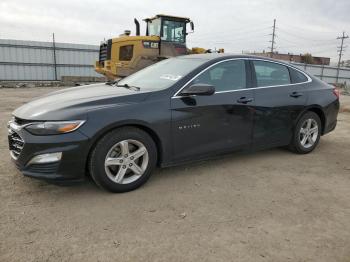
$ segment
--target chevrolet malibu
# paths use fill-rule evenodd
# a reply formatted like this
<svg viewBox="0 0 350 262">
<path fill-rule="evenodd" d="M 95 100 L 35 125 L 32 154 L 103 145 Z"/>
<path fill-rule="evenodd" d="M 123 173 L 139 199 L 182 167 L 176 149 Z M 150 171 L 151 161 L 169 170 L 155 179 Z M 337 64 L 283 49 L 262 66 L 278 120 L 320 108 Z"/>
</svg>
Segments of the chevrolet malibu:
<svg viewBox="0 0 350 262">
<path fill-rule="evenodd" d="M 25 176 L 54 181 L 72 181 L 84 179 L 85 175 L 89 173 L 98 186 L 113 192 L 126 192 L 137 188 L 146 182 L 156 166 L 165 167 L 197 160 L 201 160 L 231 152 L 259 150 L 275 147 L 286 146 L 295 153 L 302 154 L 310 153 L 317 145 L 321 136 L 327 134 L 336 127 L 339 104 L 339 93 L 335 88 L 291 65 L 274 60 L 260 57 L 214 54 L 180 56 L 161 61 L 115 83 L 89 85 L 61 90 L 39 98 L 16 109 L 8 125 L 10 154 L 17 167 Z"/>
</svg>

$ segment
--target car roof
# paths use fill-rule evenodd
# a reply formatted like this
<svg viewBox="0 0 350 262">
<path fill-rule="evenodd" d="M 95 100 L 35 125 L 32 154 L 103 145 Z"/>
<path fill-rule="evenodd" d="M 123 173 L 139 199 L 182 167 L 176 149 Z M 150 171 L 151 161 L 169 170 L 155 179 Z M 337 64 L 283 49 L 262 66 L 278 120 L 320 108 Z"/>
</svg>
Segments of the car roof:
<svg viewBox="0 0 350 262">
<path fill-rule="evenodd" d="M 195 54 L 179 56 L 179 58 L 192 59 L 201 59 L 209 61 L 212 60 L 221 60 L 238 58 L 251 59 L 260 59 L 277 62 L 286 64 L 288 64 L 283 61 L 275 59 L 270 58 L 265 56 L 261 56 L 251 55 L 242 54 L 222 53 L 206 53 L 202 54 Z"/>
<path fill-rule="evenodd" d="M 286 61 L 274 59 L 265 56 L 249 55 L 244 54 L 216 53 L 206 53 L 202 54 L 198 54 L 184 55 L 175 57 L 173 58 L 194 59 L 200 59 L 209 63 L 213 63 L 221 61 L 228 59 L 252 59 L 252 60 L 256 59 L 278 63 L 294 69 L 301 72 L 311 78 L 312 78 L 312 76 L 303 70 L 291 64 Z"/>
</svg>

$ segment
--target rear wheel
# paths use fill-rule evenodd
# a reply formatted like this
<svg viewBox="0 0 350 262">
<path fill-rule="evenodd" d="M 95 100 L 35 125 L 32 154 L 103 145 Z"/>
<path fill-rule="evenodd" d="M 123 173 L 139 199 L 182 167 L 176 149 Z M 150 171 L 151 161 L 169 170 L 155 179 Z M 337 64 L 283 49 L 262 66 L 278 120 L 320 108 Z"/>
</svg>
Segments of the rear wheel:
<svg viewBox="0 0 350 262">
<path fill-rule="evenodd" d="M 156 165 L 157 155 L 156 145 L 150 136 L 145 132 L 140 129 L 129 127 L 114 130 L 103 137 L 96 145 L 92 152 L 89 163 L 90 174 L 97 185 L 112 192 L 125 192 L 133 190 L 139 187 L 147 181 L 150 176 L 152 171 Z"/>
<path fill-rule="evenodd" d="M 301 154 L 305 154 L 310 152 L 314 150 L 318 143 L 320 138 L 321 128 L 321 122 L 319 116 L 315 113 L 309 111 L 301 117 L 296 125 L 291 143 L 289 146 L 290 149 L 295 152 Z"/>
</svg>

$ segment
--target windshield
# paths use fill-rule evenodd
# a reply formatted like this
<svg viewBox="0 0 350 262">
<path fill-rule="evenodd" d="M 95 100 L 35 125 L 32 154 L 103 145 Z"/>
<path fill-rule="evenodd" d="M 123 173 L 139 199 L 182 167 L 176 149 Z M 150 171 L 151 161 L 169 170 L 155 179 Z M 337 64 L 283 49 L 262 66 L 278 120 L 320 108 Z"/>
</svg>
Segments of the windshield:
<svg viewBox="0 0 350 262">
<path fill-rule="evenodd" d="M 185 41 L 185 37 L 186 23 L 177 21 L 164 20 L 163 23 L 162 27 L 163 33 L 161 39 L 161 40 L 166 41 L 182 43 L 186 42 Z"/>
<path fill-rule="evenodd" d="M 164 41 L 183 43 L 185 42 L 186 30 L 186 22 L 184 21 L 162 20 L 164 21 L 161 24 L 161 20 L 162 19 L 158 18 L 157 19 L 149 20 L 147 23 L 148 35 L 152 36 L 160 36 L 162 29 L 162 35 L 161 40 Z"/>
<path fill-rule="evenodd" d="M 117 85 L 126 85 L 130 86 L 139 87 L 141 91 L 155 91 L 165 89 L 171 86 L 178 81 L 183 77 L 196 68 L 208 60 L 195 58 L 191 59 L 187 58 L 169 58 L 145 68 L 119 81 Z"/>
</svg>

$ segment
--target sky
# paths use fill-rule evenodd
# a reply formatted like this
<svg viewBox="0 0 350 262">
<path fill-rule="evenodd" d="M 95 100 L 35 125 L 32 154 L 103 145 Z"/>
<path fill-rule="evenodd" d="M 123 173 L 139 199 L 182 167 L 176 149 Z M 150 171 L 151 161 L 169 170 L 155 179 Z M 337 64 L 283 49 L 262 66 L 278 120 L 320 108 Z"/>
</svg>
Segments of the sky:
<svg viewBox="0 0 350 262">
<path fill-rule="evenodd" d="M 68 0 L 51 1 L 47 0 L 0 0 L 0 38 L 43 41 L 51 41 L 53 31 L 57 42 L 92 44 L 98 45 L 102 40 L 117 36 L 127 29 L 135 33 L 134 17 L 140 20 L 158 14 L 165 14 L 190 17 L 195 25 L 195 32 L 188 35 L 188 47 L 201 47 L 209 49 L 224 48 L 226 52 L 233 53 L 269 51 L 273 22 L 276 18 L 276 51 L 283 53 L 303 54 L 308 52 L 315 56 L 324 56 L 331 57 L 331 63 L 337 62 L 337 46 L 341 45 L 337 37 L 341 35 L 343 31 L 350 33 L 350 0 L 224 0 L 216 1 L 194 0 L 160 0 L 156 1 L 144 0 L 88 0 L 84 1 Z M 344 53 L 344 60 L 350 59 L 350 38 L 344 41 L 349 46 Z M 145 24 L 141 22 L 141 33 L 145 34 Z"/>
</svg>

